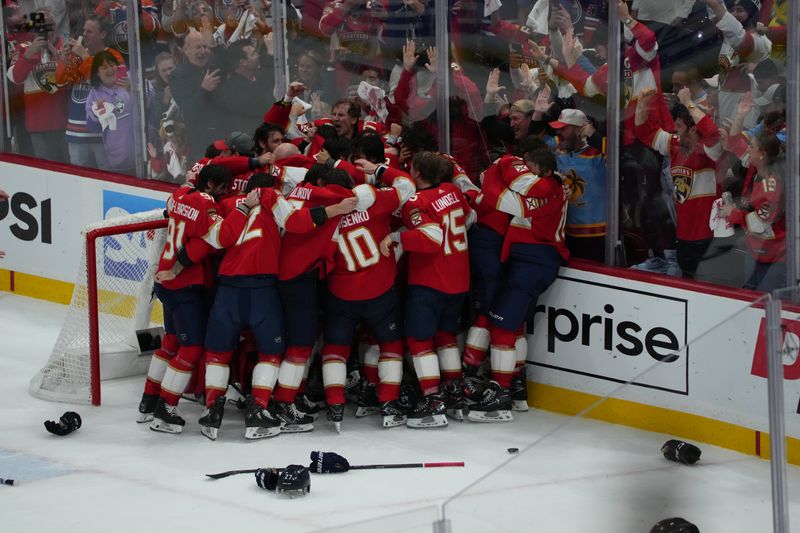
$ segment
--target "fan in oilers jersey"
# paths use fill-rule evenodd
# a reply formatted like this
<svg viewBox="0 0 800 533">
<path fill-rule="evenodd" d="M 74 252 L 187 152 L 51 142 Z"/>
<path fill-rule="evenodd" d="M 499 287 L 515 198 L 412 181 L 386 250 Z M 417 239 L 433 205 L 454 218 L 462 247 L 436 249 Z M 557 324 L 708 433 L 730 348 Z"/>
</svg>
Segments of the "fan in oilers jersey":
<svg viewBox="0 0 800 533">
<path fill-rule="evenodd" d="M 401 304 L 394 286 L 397 270 L 395 258 L 382 255 L 377 245 L 390 234 L 392 214 L 415 192 L 415 184 L 407 174 L 384 165 L 378 166 L 363 159 L 360 167 L 380 182 L 393 184 L 391 188 L 376 189 L 363 183 L 354 189 L 360 204 L 358 210 L 342 217 L 339 223 L 334 266 L 328 277 L 328 293 L 324 304 L 325 312 L 324 344 L 322 349 L 323 379 L 328 407 L 328 418 L 339 429 L 343 416 L 345 400 L 344 392 L 348 359 L 356 327 L 361 320 L 369 327 L 379 345 L 377 398 L 382 405 L 381 410 L 386 428 L 405 423 L 405 413 L 398 404 L 402 374 L 402 361 L 403 349 L 401 319 Z M 346 173 L 334 172 L 322 179 L 327 183 L 333 183 L 337 176 L 342 176 L 336 183 L 352 187 L 352 183 Z"/>
<path fill-rule="evenodd" d="M 407 231 L 392 233 L 381 241 L 381 252 L 388 257 L 394 244 L 400 244 L 403 251 L 409 253 L 408 289 L 404 324 L 407 344 L 410 351 L 423 396 L 407 418 L 407 426 L 417 428 L 434 427 L 447 425 L 445 395 L 439 391 L 441 378 L 444 379 L 446 390 L 458 398 L 460 390 L 456 391 L 461 375 L 461 356 L 456 344 L 455 334 L 461 329 L 463 309 L 469 287 L 469 261 L 466 231 L 469 219 L 475 216 L 457 185 L 440 181 L 444 165 L 452 175 L 451 162 L 432 152 L 418 152 L 413 158 L 411 172 L 417 187 L 417 193 L 407 201 L 402 210 L 402 218 Z M 460 406 L 453 403 L 453 411 L 460 411 Z"/>
<path fill-rule="evenodd" d="M 141 423 L 153 419 L 151 429 L 179 433 L 183 424 L 176 412 L 178 400 L 188 384 L 197 361 L 202 357 L 207 313 L 207 290 L 213 283 L 213 272 L 208 258 L 196 258 L 173 279 L 160 281 L 155 284 L 155 293 L 163 304 L 167 347 L 152 359 L 143 396 L 139 407 Z M 187 243 L 194 239 L 205 241 L 217 247 L 232 244 L 239 236 L 247 220 L 243 211 L 236 210 L 223 220 L 219 217 L 216 199 L 227 191 L 230 184 L 230 174 L 224 167 L 209 165 L 198 174 L 197 188 L 182 187 L 175 191 L 167 202 L 169 217 L 166 242 L 159 263 L 159 271 L 170 270 L 176 263 L 186 261 L 184 250 Z M 177 335 L 177 345 L 169 335 Z M 257 199 L 248 201 L 254 205 Z"/>
</svg>

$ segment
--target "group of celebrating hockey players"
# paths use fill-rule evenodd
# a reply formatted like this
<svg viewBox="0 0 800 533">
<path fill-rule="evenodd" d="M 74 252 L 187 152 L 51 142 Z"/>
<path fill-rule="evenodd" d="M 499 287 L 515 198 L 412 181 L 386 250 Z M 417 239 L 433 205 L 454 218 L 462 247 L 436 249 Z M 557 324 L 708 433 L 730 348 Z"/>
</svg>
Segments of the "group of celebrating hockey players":
<svg viewBox="0 0 800 533">
<path fill-rule="evenodd" d="M 380 128 L 356 119 L 350 124 L 355 134 L 351 141 L 323 122 L 307 146 L 281 142 L 270 146 L 259 131 L 254 142 L 240 131 L 209 147 L 209 157 L 196 164 L 187 183 L 173 193 L 166 204 L 169 224 L 154 291 L 164 306 L 166 335 L 152 360 L 139 409 L 141 422 L 151 421 L 152 430 L 178 434 L 186 423 L 175 408 L 192 383 L 207 406 L 199 421 L 203 435 L 215 440 L 221 424 L 230 383 L 246 396 L 245 438 L 258 439 L 286 432 L 311 431 L 316 407 L 308 398 L 306 379 L 316 357 L 320 363 L 327 417 L 339 430 L 344 414 L 349 357 L 358 357 L 360 341 L 368 346 L 363 355 L 357 415 L 380 413 L 385 428 L 404 424 L 413 429 L 446 426 L 448 417 L 488 422 L 513 420 L 511 409 L 527 410 L 524 324 L 539 295 L 550 286 L 569 254 L 563 240 L 568 192 L 557 173 L 555 156 L 543 142 L 533 142 L 519 155 L 503 155 L 483 173 L 478 188 L 450 155 L 417 148 L 405 166 L 398 161 L 395 134 L 381 135 Z M 296 81 L 265 116 L 265 126 L 287 120 L 291 100 L 305 89 Z M 487 352 L 491 353 L 487 370 L 481 368 Z M 466 337 L 463 350 L 457 338 L 462 332 Z"/>
</svg>

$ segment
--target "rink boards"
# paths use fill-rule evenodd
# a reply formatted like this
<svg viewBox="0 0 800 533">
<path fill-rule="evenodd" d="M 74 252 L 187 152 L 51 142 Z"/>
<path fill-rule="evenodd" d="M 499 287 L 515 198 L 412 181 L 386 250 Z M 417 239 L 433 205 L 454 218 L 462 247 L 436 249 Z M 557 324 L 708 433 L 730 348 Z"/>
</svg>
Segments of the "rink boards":
<svg viewBox="0 0 800 533">
<path fill-rule="evenodd" d="M 759 294 L 710 286 L 691 285 L 668 278 L 603 267 L 582 265 L 562 269 L 559 279 L 541 299 L 529 331 L 528 375 L 531 405 L 574 415 L 608 394 L 613 396 L 585 416 L 660 432 L 767 457 L 768 453 L 767 390 L 763 307 L 749 305 Z M 0 289 L 60 303 L 68 303 L 78 270 L 82 245 L 80 231 L 84 225 L 113 216 L 163 207 L 170 185 L 108 176 L 89 170 L 84 177 L 61 172 L 54 164 L 42 169 L 17 163 L 13 156 L 4 156 L 0 163 L 0 186 L 11 195 L 10 202 L 0 205 L 0 248 L 7 253 L 0 270 Z M 785 310 L 785 414 L 790 462 L 800 465 L 800 365 L 796 349 L 800 335 L 800 314 Z"/>
</svg>

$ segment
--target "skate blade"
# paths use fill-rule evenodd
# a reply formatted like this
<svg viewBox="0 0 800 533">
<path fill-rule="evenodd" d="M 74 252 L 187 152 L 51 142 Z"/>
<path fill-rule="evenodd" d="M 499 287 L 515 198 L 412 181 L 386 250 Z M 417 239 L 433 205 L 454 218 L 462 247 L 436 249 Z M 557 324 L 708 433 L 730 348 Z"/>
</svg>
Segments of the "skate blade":
<svg viewBox="0 0 800 533">
<path fill-rule="evenodd" d="M 274 437 L 280 434 L 281 430 L 282 429 L 278 426 L 274 427 L 246 427 L 245 438 L 249 440 L 255 440 L 267 438 Z"/>
<path fill-rule="evenodd" d="M 513 421 L 513 416 L 510 410 L 497 410 L 495 411 L 488 411 L 484 412 L 480 411 L 470 411 L 467 417 L 470 421 L 486 423 L 501 422 L 509 422 Z"/>
<path fill-rule="evenodd" d="M 382 424 L 384 428 L 390 428 L 395 427 L 406 424 L 407 420 L 407 417 L 402 415 L 394 415 L 390 416 L 384 416 Z"/>
<path fill-rule="evenodd" d="M 309 432 L 314 429 L 313 424 L 281 424 L 280 431 L 284 433 L 300 433 Z"/>
<path fill-rule="evenodd" d="M 152 422 L 149 427 L 153 431 L 172 434 L 180 434 L 184 427 L 176 424 L 170 424 L 160 420 L 154 418 Z"/>
<path fill-rule="evenodd" d="M 358 406 L 355 415 L 358 418 L 370 416 L 379 412 L 380 407 L 374 407 Z"/>
<path fill-rule="evenodd" d="M 512 409 L 513 411 L 518 412 L 526 412 L 530 409 L 528 405 L 527 400 L 513 400 Z"/>
<path fill-rule="evenodd" d="M 407 427 L 418 429 L 440 427 L 446 427 L 448 424 L 446 415 L 442 414 L 434 415 L 420 419 L 416 419 L 408 418 L 406 422 Z"/>
<path fill-rule="evenodd" d="M 201 426 L 201 434 L 214 442 L 217 438 L 218 432 L 218 428 Z"/>
<path fill-rule="evenodd" d="M 464 418 L 464 414 L 463 409 L 448 409 L 447 412 L 447 416 L 457 421 L 462 422 L 463 422 Z"/>
<path fill-rule="evenodd" d="M 138 423 L 143 423 L 152 422 L 153 418 L 153 413 L 139 413 L 139 414 L 136 421 Z"/>
</svg>

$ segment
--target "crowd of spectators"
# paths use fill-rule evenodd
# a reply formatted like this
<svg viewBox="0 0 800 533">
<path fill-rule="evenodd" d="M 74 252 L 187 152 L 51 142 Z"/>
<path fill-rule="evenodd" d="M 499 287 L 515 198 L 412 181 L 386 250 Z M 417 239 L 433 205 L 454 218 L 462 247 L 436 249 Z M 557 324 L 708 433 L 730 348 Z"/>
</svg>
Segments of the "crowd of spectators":
<svg viewBox="0 0 800 533">
<path fill-rule="evenodd" d="M 558 169 L 572 189 L 566 237 L 573 256 L 603 262 L 606 234 L 605 101 L 608 85 L 608 11 L 618 10 L 624 37 L 622 146 L 619 201 L 622 243 L 617 261 L 644 270 L 752 288 L 772 289 L 780 276 L 764 274 L 785 268 L 783 173 L 788 0 L 484 0 L 449 0 L 449 65 L 437 64 L 434 0 L 284 0 L 288 79 L 302 82 L 306 90 L 293 102 L 288 123 L 262 123 L 275 95 L 273 22 L 269 0 L 139 0 L 140 73 L 130 69 L 127 2 L 111 0 L 3 0 L 8 84 L 14 151 L 41 159 L 134 174 L 138 157 L 146 162 L 146 178 L 182 183 L 189 168 L 217 142 L 235 131 L 254 133 L 256 153 L 270 150 L 270 134 L 295 143 L 310 156 L 322 150 L 323 135 L 332 151 L 338 137 L 356 140 L 367 129 L 386 136 L 393 161 L 404 166 L 414 151 L 438 148 L 436 71 L 446 68 L 449 79 L 450 152 L 474 182 L 493 161 L 505 153 L 525 153 L 532 141 L 544 140 L 557 155 Z M 715 236 L 710 224 L 713 212 L 734 223 L 733 236 Z M 138 148 L 134 134 L 135 114 L 144 117 L 145 142 Z M 144 79 L 141 102 L 131 95 L 131 86 Z M 720 206 L 713 203 L 729 191 L 733 200 Z M 336 154 L 347 159 L 347 146 Z"/>
</svg>

